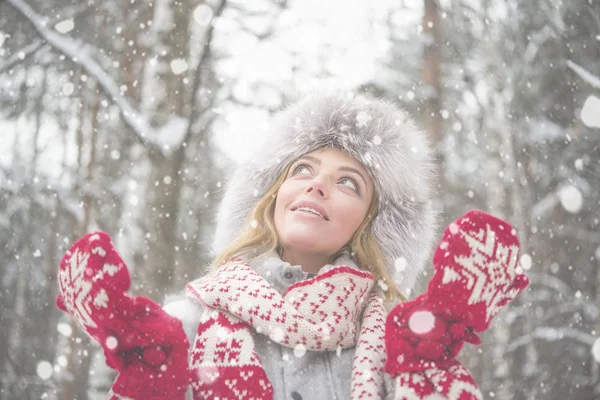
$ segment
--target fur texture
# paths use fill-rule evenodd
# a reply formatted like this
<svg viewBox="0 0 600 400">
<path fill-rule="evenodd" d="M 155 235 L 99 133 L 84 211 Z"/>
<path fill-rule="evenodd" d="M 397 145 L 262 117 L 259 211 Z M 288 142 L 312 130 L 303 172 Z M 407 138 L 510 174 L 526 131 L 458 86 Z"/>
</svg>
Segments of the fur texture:
<svg viewBox="0 0 600 400">
<path fill-rule="evenodd" d="M 288 165 L 302 155 L 320 148 L 338 148 L 362 163 L 368 171 L 374 182 L 379 202 L 379 210 L 371 228 L 382 250 L 394 283 L 405 295 L 410 292 L 430 255 L 436 220 L 431 201 L 432 181 L 434 171 L 432 154 L 427 138 L 406 112 L 390 102 L 364 95 L 352 96 L 337 93 L 310 96 L 280 113 L 272 124 L 262 148 L 239 166 L 228 182 L 218 216 L 216 234 L 213 249 L 218 255 L 239 234 L 258 201 L 274 183 Z"/>
</svg>

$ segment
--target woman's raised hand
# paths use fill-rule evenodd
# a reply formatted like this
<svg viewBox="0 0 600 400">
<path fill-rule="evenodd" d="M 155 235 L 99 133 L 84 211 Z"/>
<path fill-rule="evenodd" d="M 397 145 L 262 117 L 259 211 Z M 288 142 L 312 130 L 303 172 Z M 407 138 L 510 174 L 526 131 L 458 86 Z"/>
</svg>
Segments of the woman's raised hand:
<svg viewBox="0 0 600 400">
<path fill-rule="evenodd" d="M 105 232 L 94 232 L 86 235 L 77 241 L 65 254 L 59 266 L 58 280 L 60 293 L 57 298 L 58 307 L 72 316 L 79 326 L 102 346 L 108 365 L 120 372 L 112 388 L 112 398 L 155 399 L 183 399 L 189 380 L 187 361 L 188 342 L 180 321 L 169 315 L 156 303 L 145 297 L 129 297 L 126 292 L 130 286 L 130 277 L 126 265 L 112 245 L 110 238 Z"/>
<path fill-rule="evenodd" d="M 470 212 L 447 227 L 433 259 L 435 272 L 428 286 L 427 292 L 412 301 L 400 304 L 388 315 L 386 322 L 386 345 L 388 357 L 385 370 L 405 386 L 414 380 L 410 375 L 416 373 L 428 384 L 414 386 L 419 393 L 431 390 L 452 399 L 473 399 L 482 398 L 470 374 L 455 358 L 465 342 L 476 344 L 481 343 L 476 333 L 487 329 L 493 317 L 510 301 L 523 291 L 530 281 L 518 268 L 519 252 L 519 242 L 514 229 L 510 224 L 483 212 L 475 210 Z"/>
</svg>

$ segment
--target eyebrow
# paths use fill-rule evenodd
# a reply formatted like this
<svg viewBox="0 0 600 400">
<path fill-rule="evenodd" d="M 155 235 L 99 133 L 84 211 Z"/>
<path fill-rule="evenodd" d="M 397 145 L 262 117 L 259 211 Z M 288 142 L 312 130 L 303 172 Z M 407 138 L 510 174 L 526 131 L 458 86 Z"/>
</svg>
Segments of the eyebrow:
<svg viewBox="0 0 600 400">
<path fill-rule="evenodd" d="M 342 171 L 352 172 L 358 174 L 362 180 L 366 188 L 368 187 L 367 182 L 365 178 L 361 172 L 356 169 L 352 167 L 344 166 L 343 166 L 338 169 Z M 295 162 L 297 162 L 303 159 L 306 159 L 313 162 L 318 165 L 320 165 L 322 161 L 312 156 L 306 155 L 301 157 Z"/>
</svg>

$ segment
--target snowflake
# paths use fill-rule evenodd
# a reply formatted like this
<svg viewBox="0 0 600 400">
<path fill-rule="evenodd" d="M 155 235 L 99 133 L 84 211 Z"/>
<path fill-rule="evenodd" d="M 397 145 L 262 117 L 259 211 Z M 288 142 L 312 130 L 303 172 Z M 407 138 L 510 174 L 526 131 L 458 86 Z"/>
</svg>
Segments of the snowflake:
<svg viewBox="0 0 600 400">
<path fill-rule="evenodd" d="M 90 294 L 92 287 L 91 283 L 83 278 L 89 261 L 90 253 L 81 252 L 77 248 L 70 257 L 67 262 L 66 268 L 60 270 L 59 275 L 59 283 L 63 292 L 63 296 L 67 309 L 71 310 L 74 317 L 78 322 L 86 327 L 96 327 L 96 323 L 92 320 L 90 306 L 91 298 Z"/>
<path fill-rule="evenodd" d="M 97 294 L 95 298 L 94 299 L 93 304 L 97 307 L 107 308 L 108 304 L 109 297 L 104 289 L 101 289 Z"/>
</svg>

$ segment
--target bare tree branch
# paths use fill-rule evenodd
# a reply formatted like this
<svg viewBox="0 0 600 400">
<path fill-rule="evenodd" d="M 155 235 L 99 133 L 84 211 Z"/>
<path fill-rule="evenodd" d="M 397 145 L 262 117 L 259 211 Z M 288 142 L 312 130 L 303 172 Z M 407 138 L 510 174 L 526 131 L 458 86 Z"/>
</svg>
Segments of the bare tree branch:
<svg viewBox="0 0 600 400">
<path fill-rule="evenodd" d="M 85 3 L 79 4 L 71 7 L 65 8 L 61 10 L 60 18 L 55 18 L 49 19 L 48 25 L 50 26 L 67 19 L 72 18 L 78 17 L 86 13 L 91 10 L 94 3 L 87 2 L 89 3 Z"/>
<path fill-rule="evenodd" d="M 527 273 L 531 280 L 532 284 L 540 284 L 552 289 L 561 294 L 565 297 L 569 297 L 574 294 L 574 290 L 559 278 L 548 273 L 539 273 L 529 272 Z"/>
<path fill-rule="evenodd" d="M 142 114 L 132 106 L 128 99 L 121 94 L 118 84 L 114 80 L 83 48 L 83 43 L 59 34 L 50 28 L 44 18 L 38 14 L 23 0 L 6 0 L 17 10 L 33 25 L 38 32 L 51 46 L 67 56 L 75 63 L 81 66 L 86 72 L 97 80 L 100 87 L 113 102 L 120 108 L 124 121 L 131 129 L 139 142 L 146 148 L 159 152 L 163 152 L 163 147 L 151 140 L 157 136 L 154 129 L 148 123 Z"/>
<path fill-rule="evenodd" d="M 24 48 L 12 55 L 7 62 L 0 66 L 0 73 L 5 71 L 20 63 L 27 58 L 38 51 L 40 49 L 44 47 L 45 43 L 41 40 L 36 40 Z"/>
<path fill-rule="evenodd" d="M 507 353 L 512 352 L 536 339 L 551 341 L 555 341 L 565 339 L 572 339 L 580 343 L 591 347 L 595 341 L 596 337 L 585 332 L 572 328 L 538 327 L 533 331 L 518 338 L 512 339 L 506 348 Z"/>
<path fill-rule="evenodd" d="M 570 60 L 567 61 L 567 66 L 572 70 L 582 79 L 594 88 L 596 89 L 600 89 L 600 77 L 595 76 L 590 72 L 581 66 Z"/>
<path fill-rule="evenodd" d="M 45 43 L 41 40 L 36 40 L 14 54 L 4 65 L 0 65 L 0 73 L 1 73 L 11 68 L 15 65 L 23 61 L 33 54 L 37 52 L 39 49 L 44 48 Z M 52 18 L 47 21 L 47 25 L 51 26 L 59 22 L 69 18 L 73 18 L 82 15 L 91 9 L 90 5 L 83 4 L 62 10 L 61 18 Z"/>
</svg>

